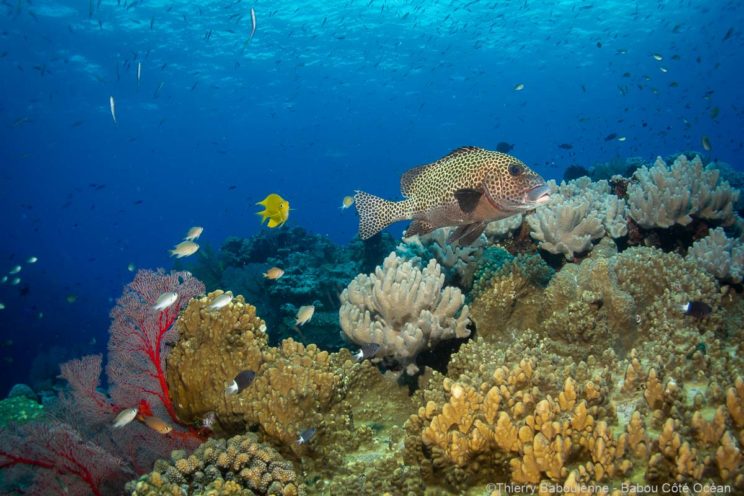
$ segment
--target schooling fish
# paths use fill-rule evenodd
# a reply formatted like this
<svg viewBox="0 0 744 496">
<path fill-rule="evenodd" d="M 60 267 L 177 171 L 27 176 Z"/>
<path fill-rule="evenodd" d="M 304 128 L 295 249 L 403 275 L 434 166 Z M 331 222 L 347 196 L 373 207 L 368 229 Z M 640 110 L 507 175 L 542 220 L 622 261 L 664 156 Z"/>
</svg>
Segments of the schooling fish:
<svg viewBox="0 0 744 496">
<path fill-rule="evenodd" d="M 487 223 L 530 210 L 548 201 L 550 191 L 542 177 L 530 169 L 521 161 L 507 154 L 469 146 L 457 149 L 438 161 L 411 169 L 401 176 L 401 193 L 407 199 L 397 202 L 389 201 L 358 190 L 355 196 L 355 204 L 360 218 L 359 235 L 361 239 L 368 239 L 392 223 L 403 220 L 413 220 L 404 234 L 408 237 L 419 234 L 426 234 L 438 228 L 449 226 L 457 226 L 447 241 L 467 245 L 475 241 L 483 231 Z"/>
<path fill-rule="evenodd" d="M 114 124 L 117 124 L 116 114 L 115 107 L 115 101 L 113 96 L 110 96 L 110 110 Z"/>
<path fill-rule="evenodd" d="M 230 395 L 239 393 L 251 385 L 255 378 L 256 374 L 253 370 L 244 370 L 236 375 L 232 382 L 226 387 L 225 392 L 226 395 Z"/>
<path fill-rule="evenodd" d="M 192 255 L 199 249 L 199 245 L 192 241 L 186 240 L 176 245 L 170 252 L 171 256 L 176 256 L 176 258 L 181 258 Z"/>
<path fill-rule="evenodd" d="M 203 231 L 203 227 L 199 226 L 194 226 L 189 229 L 184 239 L 189 241 L 193 241 L 199 238 Z"/>
</svg>

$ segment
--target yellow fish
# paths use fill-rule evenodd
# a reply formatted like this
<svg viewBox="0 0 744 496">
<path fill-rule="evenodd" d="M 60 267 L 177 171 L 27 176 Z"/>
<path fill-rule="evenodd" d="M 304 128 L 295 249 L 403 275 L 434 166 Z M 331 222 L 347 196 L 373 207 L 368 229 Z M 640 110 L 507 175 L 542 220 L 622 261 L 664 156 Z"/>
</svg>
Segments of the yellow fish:
<svg viewBox="0 0 744 496">
<path fill-rule="evenodd" d="M 203 231 L 203 227 L 199 226 L 194 226 L 189 229 L 184 239 L 189 241 L 193 241 L 199 238 Z"/>
<path fill-rule="evenodd" d="M 159 418 L 152 416 L 148 416 L 143 419 L 143 423 L 160 434 L 165 435 L 169 433 L 173 430 L 172 426 L 171 426 Z"/>
<path fill-rule="evenodd" d="M 278 279 L 284 275 L 284 270 L 278 267 L 273 267 L 269 269 L 262 275 L 266 278 L 273 280 Z"/>
<path fill-rule="evenodd" d="M 340 208 L 343 210 L 347 209 L 352 206 L 354 202 L 354 198 L 351 196 L 345 196 L 342 201 L 342 204 Z"/>
<path fill-rule="evenodd" d="M 315 309 L 315 305 L 308 305 L 306 306 L 301 306 L 298 310 L 295 325 L 300 326 L 310 321 L 313 316 Z"/>
<path fill-rule="evenodd" d="M 268 228 L 274 228 L 282 225 L 288 220 L 289 206 L 289 202 L 285 200 L 277 194 L 271 193 L 262 201 L 256 204 L 264 206 L 264 209 L 256 214 L 262 216 L 261 224 L 268 219 Z"/>
<path fill-rule="evenodd" d="M 193 241 L 185 240 L 178 244 L 172 249 L 170 251 L 170 255 L 180 258 L 192 255 L 199 249 L 199 245 Z"/>
</svg>

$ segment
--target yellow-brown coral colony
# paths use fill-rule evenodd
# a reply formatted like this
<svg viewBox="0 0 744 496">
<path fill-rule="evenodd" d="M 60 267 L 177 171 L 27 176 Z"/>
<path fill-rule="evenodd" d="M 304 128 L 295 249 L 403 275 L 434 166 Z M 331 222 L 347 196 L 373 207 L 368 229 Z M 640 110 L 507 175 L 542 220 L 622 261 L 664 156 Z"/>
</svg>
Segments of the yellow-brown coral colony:
<svg viewBox="0 0 744 496">
<path fill-rule="evenodd" d="M 492 251 L 494 244 L 515 233 L 521 221 L 507 229 L 490 229 L 466 250 L 449 246 L 438 233 L 403 243 L 372 274 L 358 276 L 341 295 L 340 324 L 344 336 L 356 346 L 376 345 L 372 360 L 361 360 L 348 350 L 329 352 L 288 339 L 275 347 L 269 345 L 265 324 L 239 295 L 218 311 L 208 308 L 221 290 L 191 301 L 176 323 L 180 335 L 167 360 L 168 383 L 180 419 L 197 424 L 213 411 L 215 436 L 239 435 L 226 441 L 211 439 L 192 454 L 175 454 L 171 462 L 160 462 L 151 474 L 130 484 L 135 494 L 179 494 L 177 487 L 188 487 L 189 494 L 504 495 L 529 488 L 536 494 L 666 494 L 674 489 L 691 494 L 744 494 L 744 339 L 744 302 L 734 286 L 743 278 L 744 250 L 731 232 L 716 231 L 689 252 L 618 240 L 629 235 L 629 228 L 658 230 L 703 219 L 727 226 L 735 223 L 731 204 L 739 195 L 695 160 L 679 159 L 669 168 L 661 159 L 652 168 L 640 170 L 627 198 L 612 196 L 609 183 L 583 180 L 551 186 L 557 196 L 536 213 L 525 213 L 520 246 L 534 237 L 533 253 L 516 256 Z M 710 196 L 699 200 L 669 199 L 660 188 L 663 174 L 687 185 L 684 169 L 708 184 Z M 255 371 L 254 382 L 236 394 L 226 394 L 225 388 L 240 371 Z M 458 342 L 446 357 L 446 366 L 434 370 L 423 355 L 440 353 L 437 343 Z M 711 310 L 703 315 L 689 313 L 687 303 L 695 301 Z M 578 210 L 593 219 L 586 222 L 572 214 Z M 693 194 L 705 194 L 700 188 L 688 185 Z M 460 282 L 460 289 L 446 283 L 449 278 Z M 657 212 L 661 205 L 676 211 Z"/>
</svg>

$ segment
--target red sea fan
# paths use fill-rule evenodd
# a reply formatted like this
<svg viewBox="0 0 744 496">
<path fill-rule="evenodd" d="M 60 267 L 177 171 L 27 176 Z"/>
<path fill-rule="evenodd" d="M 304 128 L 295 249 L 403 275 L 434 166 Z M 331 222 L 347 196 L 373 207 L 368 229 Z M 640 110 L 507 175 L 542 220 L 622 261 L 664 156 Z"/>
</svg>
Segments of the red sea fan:
<svg viewBox="0 0 744 496">
<path fill-rule="evenodd" d="M 87 424 L 97 425 L 110 423 L 116 412 L 116 408 L 110 401 L 106 395 L 98 390 L 102 367 L 102 355 L 89 355 L 79 359 L 74 359 L 60 365 L 61 375 L 69 384 L 74 394 L 70 397 L 60 395 L 60 404 L 58 408 L 62 409 L 73 410 L 76 415 L 81 415 Z M 70 404 L 67 400 L 75 402 Z M 72 418 L 71 415 L 63 416 Z"/>
<path fill-rule="evenodd" d="M 172 272 L 140 270 L 133 281 L 124 290 L 111 314 L 113 321 L 110 331 L 109 350 L 107 371 L 110 387 L 110 395 L 118 408 L 137 406 L 143 399 L 151 405 L 156 415 L 167 413 L 173 422 L 179 422 L 169 396 L 165 373 L 165 346 L 177 338 L 173 325 L 181 308 L 192 298 L 204 292 L 205 286 L 188 272 Z M 177 292 L 178 298 L 174 304 L 159 312 L 153 308 L 159 297 L 165 292 Z"/>
<path fill-rule="evenodd" d="M 77 432 L 67 424 L 49 420 L 42 422 L 32 422 L 13 429 L 0 429 L 0 469 L 36 469 L 33 485 L 23 490 L 29 494 L 48 495 L 60 494 L 71 495 L 96 495 L 111 494 L 115 487 L 120 487 L 130 475 L 123 461 L 93 443 L 83 440 Z"/>
</svg>

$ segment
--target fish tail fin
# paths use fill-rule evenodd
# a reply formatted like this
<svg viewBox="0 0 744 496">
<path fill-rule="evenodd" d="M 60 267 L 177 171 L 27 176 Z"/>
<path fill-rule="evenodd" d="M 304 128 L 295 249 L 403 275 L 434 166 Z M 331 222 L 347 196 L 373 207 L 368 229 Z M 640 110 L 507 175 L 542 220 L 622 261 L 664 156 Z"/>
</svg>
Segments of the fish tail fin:
<svg viewBox="0 0 744 496">
<path fill-rule="evenodd" d="M 389 201 L 362 191 L 356 191 L 354 198 L 354 203 L 360 218 L 359 231 L 359 236 L 363 241 L 373 236 L 392 223 L 409 218 L 407 210 L 409 200 L 404 200 L 399 202 Z"/>
</svg>

